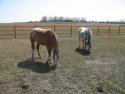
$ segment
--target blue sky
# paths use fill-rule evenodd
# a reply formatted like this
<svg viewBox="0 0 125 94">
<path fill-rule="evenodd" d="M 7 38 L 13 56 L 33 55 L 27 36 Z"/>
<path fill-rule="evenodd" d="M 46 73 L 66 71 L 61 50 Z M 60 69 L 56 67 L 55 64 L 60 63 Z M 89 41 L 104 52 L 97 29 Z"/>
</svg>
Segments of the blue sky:
<svg viewBox="0 0 125 94">
<path fill-rule="evenodd" d="M 108 21 L 112 21 L 125 20 L 125 0 L 0 0 L 0 23 L 17 22 L 37 21 L 41 21 L 39 20 L 43 17 L 41 16 L 56 16 L 73 17 L 84 17 L 88 20 L 105 21 L 110 20 Z"/>
</svg>

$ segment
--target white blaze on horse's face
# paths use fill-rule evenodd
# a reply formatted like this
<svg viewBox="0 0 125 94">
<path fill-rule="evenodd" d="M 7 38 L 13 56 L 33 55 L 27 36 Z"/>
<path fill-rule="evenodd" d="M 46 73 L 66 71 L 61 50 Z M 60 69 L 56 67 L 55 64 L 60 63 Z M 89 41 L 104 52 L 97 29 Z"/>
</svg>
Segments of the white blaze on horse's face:
<svg viewBox="0 0 125 94">
<path fill-rule="evenodd" d="M 56 63 L 58 62 L 59 54 L 59 50 L 57 48 L 54 52 L 53 59 L 55 64 Z"/>
</svg>

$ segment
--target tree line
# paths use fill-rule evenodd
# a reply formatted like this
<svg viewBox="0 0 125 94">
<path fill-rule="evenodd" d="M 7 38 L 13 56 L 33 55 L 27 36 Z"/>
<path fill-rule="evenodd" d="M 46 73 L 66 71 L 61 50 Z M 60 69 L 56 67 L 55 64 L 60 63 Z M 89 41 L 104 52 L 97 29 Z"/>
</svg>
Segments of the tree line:
<svg viewBox="0 0 125 94">
<path fill-rule="evenodd" d="M 125 20 L 113 21 L 87 21 L 85 17 L 68 17 L 58 16 L 50 17 L 46 16 L 42 16 L 42 19 L 41 17 L 40 22 L 84 22 L 97 23 L 118 23 L 125 24 Z"/>
<path fill-rule="evenodd" d="M 80 17 L 69 17 L 57 16 L 51 17 L 43 16 L 40 21 L 41 22 L 87 22 L 87 21 L 84 17 L 78 18 Z"/>
</svg>

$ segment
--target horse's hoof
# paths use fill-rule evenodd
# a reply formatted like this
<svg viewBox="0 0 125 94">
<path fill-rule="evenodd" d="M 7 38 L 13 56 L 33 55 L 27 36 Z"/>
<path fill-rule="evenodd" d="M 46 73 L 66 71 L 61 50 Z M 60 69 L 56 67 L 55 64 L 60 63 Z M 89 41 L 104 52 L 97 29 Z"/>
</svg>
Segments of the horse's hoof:
<svg viewBox="0 0 125 94">
<path fill-rule="evenodd" d="M 48 61 L 48 64 L 51 65 L 53 63 L 50 61 Z"/>
<path fill-rule="evenodd" d="M 79 49 L 82 47 L 78 46 Z"/>
<path fill-rule="evenodd" d="M 45 62 L 48 64 L 52 63 L 51 62 L 49 59 Z"/>
<path fill-rule="evenodd" d="M 33 56 L 31 59 L 34 63 L 35 60 Z"/>
<path fill-rule="evenodd" d="M 39 56 L 37 57 L 41 58 L 43 57 Z"/>
</svg>

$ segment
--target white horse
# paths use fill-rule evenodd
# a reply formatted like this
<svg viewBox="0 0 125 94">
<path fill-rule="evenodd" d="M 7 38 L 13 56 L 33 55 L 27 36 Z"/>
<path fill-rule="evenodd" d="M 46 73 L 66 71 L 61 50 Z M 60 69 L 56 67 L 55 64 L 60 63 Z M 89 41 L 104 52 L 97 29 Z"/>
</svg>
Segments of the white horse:
<svg viewBox="0 0 125 94">
<path fill-rule="evenodd" d="M 92 46 L 91 43 L 92 36 L 92 32 L 90 28 L 82 27 L 81 26 L 78 30 L 79 38 L 79 49 L 81 47 L 80 44 L 82 38 L 83 48 L 86 50 L 84 51 L 89 51 L 89 53 Z"/>
</svg>

